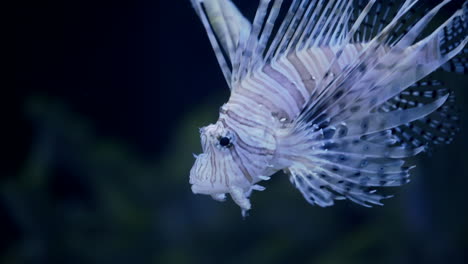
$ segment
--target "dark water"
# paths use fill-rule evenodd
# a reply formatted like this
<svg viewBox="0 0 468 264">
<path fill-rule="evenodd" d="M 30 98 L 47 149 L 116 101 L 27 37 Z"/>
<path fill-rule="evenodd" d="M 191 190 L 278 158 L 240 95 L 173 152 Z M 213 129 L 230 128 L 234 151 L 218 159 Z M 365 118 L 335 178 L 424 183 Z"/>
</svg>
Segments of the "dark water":
<svg viewBox="0 0 468 264">
<path fill-rule="evenodd" d="M 216 121 L 219 106 L 228 100 L 228 90 L 204 32 L 188 1 L 179 1 L 135 1 L 131 2 L 61 1 L 17 2 L 12 12 L 11 26 L 14 30 L 14 85 L 3 98 L 7 107 L 3 121 L 2 151 L 4 156 L 0 176 L 0 263 L 324 263 L 468 263 L 468 209 L 466 194 L 468 182 L 468 150 L 467 77 L 444 73 L 439 74 L 456 93 L 458 105 L 463 109 L 461 131 L 452 145 L 441 147 L 410 161 L 419 166 L 413 171 L 412 182 L 406 186 L 384 190 L 397 196 L 385 201 L 385 207 L 364 208 L 347 201 L 341 201 L 331 208 L 311 207 L 282 174 L 265 184 L 267 191 L 252 195 L 253 209 L 244 221 L 238 207 L 231 201 L 219 203 L 206 196 L 192 194 L 187 180 L 193 161 L 192 153 L 200 152 L 198 128 Z M 256 2 L 238 1 L 248 15 L 254 13 Z"/>
</svg>

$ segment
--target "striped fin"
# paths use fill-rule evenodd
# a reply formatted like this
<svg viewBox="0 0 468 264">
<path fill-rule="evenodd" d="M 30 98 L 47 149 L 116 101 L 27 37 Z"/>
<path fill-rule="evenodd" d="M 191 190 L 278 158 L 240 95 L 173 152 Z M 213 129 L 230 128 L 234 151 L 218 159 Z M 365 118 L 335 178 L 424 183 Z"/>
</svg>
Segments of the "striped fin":
<svg viewBox="0 0 468 264">
<path fill-rule="evenodd" d="M 462 15 L 460 11 L 456 12 L 449 20 L 430 35 L 413 46 L 409 46 L 416 38 L 419 33 L 441 7 L 448 1 L 441 4 L 430 12 L 403 37 L 390 48 L 380 47 L 375 38 L 349 68 L 341 73 L 324 91 L 320 98 L 311 102 L 299 117 L 299 121 L 308 121 L 314 123 L 315 119 L 325 113 L 337 122 L 341 122 L 358 111 L 362 112 L 371 111 L 374 106 L 378 106 L 400 93 L 409 86 L 438 68 L 458 53 L 467 41 L 467 37 L 457 48 L 446 54 L 442 55 L 438 50 L 440 32 L 446 25 L 451 23 L 455 17 Z M 390 36 L 389 31 L 383 35 Z M 376 43 L 375 47 L 369 47 L 374 43 Z"/>
<path fill-rule="evenodd" d="M 404 158 L 414 156 L 425 150 L 424 146 L 416 148 L 405 145 L 398 145 L 395 136 L 385 131 L 371 134 L 367 136 L 356 135 L 349 131 L 347 126 L 327 127 L 316 132 L 303 137 L 299 136 L 295 139 L 288 139 L 295 142 L 287 142 L 299 146 L 304 148 L 294 150 L 295 155 L 291 155 L 290 159 L 292 163 L 288 170 L 292 181 L 309 203 L 321 206 L 330 206 L 334 204 L 334 200 L 348 199 L 364 206 L 381 205 L 381 200 L 388 197 L 375 192 L 374 187 L 398 186 L 409 182 L 409 168 L 404 165 Z"/>
<path fill-rule="evenodd" d="M 410 108 L 400 108 L 388 110 L 385 106 L 381 108 L 385 111 L 379 111 L 361 115 L 357 114 L 339 123 L 329 122 L 327 119 L 314 126 L 314 130 L 308 133 L 308 137 L 316 141 L 323 141 L 323 143 L 333 142 L 338 139 L 345 140 L 359 138 L 379 132 L 400 127 L 400 126 L 405 125 L 417 120 L 423 119 L 441 107 L 449 97 L 449 95 L 439 96 L 438 99 L 427 104 L 419 103 L 415 106 Z M 439 115 L 449 114 L 448 110 L 440 111 Z M 443 127 L 450 127 L 451 130 L 457 130 L 448 124 Z M 301 128 L 301 130 L 306 130 L 310 128 L 306 126 Z"/>
<path fill-rule="evenodd" d="M 462 52 L 460 52 L 460 54 L 456 56 L 441 67 L 445 70 L 445 71 L 458 73 L 463 74 L 468 74 L 468 48 L 464 48 Z"/>
<path fill-rule="evenodd" d="M 409 52 L 403 53 L 400 60 L 396 59 L 389 66 L 382 64 L 375 67 L 384 69 L 379 72 L 385 71 L 392 73 L 379 81 L 376 85 L 386 87 L 392 86 L 392 89 L 388 89 L 383 93 L 373 92 L 379 96 L 372 98 L 377 100 L 376 105 L 383 103 L 401 92 L 415 82 L 423 78 L 444 64 L 455 56 L 460 53 L 468 41 L 468 36 L 465 35 L 464 39 L 452 50 L 444 54 L 440 52 L 440 37 L 444 29 L 455 21 L 459 17 L 463 15 L 460 9 L 448 20 L 429 36 L 409 48 Z M 394 64 L 399 64 L 392 70 L 390 70 Z M 405 41 L 406 35 L 400 42 Z"/>
<path fill-rule="evenodd" d="M 277 30 L 274 30 L 276 21 L 279 16 L 283 0 L 261 0 L 252 24 L 245 19 L 230 0 L 191 0 L 204 25 L 226 79 L 233 87 L 247 76 L 263 66 L 282 59 L 292 52 L 296 52 L 313 47 L 336 45 L 345 46 L 344 41 L 347 34 L 352 35 L 353 30 L 348 30 L 353 8 L 353 2 L 344 0 L 294 0 L 289 4 L 289 9 Z M 369 9 L 376 0 L 369 0 L 368 8 L 364 10 L 356 24 L 360 23 Z M 350 35 L 347 40 L 349 43 Z M 357 25 L 353 28 L 357 29 Z"/>
<path fill-rule="evenodd" d="M 266 22 L 260 38 L 258 44 L 257 48 L 253 56 L 255 59 L 253 63 L 254 68 L 259 68 L 257 67 L 260 63 L 264 62 L 264 53 L 266 52 L 267 44 L 273 31 L 274 25 L 275 27 L 275 22 L 278 17 L 283 1 L 284 0 L 277 0 L 279 1 L 274 1 L 274 2 L 271 9 L 271 13 L 270 13 Z"/>
<path fill-rule="evenodd" d="M 426 105 L 411 108 L 403 110 L 398 110 L 382 113 L 378 112 L 369 114 L 362 117 L 352 118 L 344 122 L 348 128 L 348 135 L 366 135 L 400 126 L 422 118 L 430 114 L 443 105 L 449 96 L 446 95 Z"/>
<path fill-rule="evenodd" d="M 246 43 L 240 43 L 240 44 L 237 50 L 236 58 L 234 62 L 234 68 L 233 70 L 235 74 L 233 80 L 235 82 L 241 80 L 251 70 L 251 66 L 255 64 L 255 62 L 258 58 L 253 56 L 257 50 L 260 34 L 266 20 L 267 15 L 268 11 L 268 7 L 271 0 L 260 0 L 259 6 L 256 12 L 251 30 Z"/>
<path fill-rule="evenodd" d="M 446 54 L 456 48 L 468 33 L 468 2 L 464 2 L 463 9 L 464 16 L 461 16 L 454 19 L 453 23 L 452 23 L 446 27 L 441 35 L 441 50 L 442 54 Z M 454 72 L 464 74 L 468 74 L 468 49 L 466 46 L 460 53 L 447 63 L 443 65 L 443 69 L 449 72 Z"/>
<path fill-rule="evenodd" d="M 391 132 L 398 140 L 397 144 L 414 148 L 428 145 L 429 146 L 441 144 L 448 144 L 452 142 L 454 137 L 459 130 L 459 121 L 458 113 L 459 111 L 455 105 L 455 96 L 446 89 L 440 81 L 432 80 L 428 80 L 415 83 L 399 95 L 388 101 L 379 108 L 379 111 L 386 112 L 397 110 L 402 110 L 425 104 L 430 101 L 445 94 L 449 93 L 449 97 L 444 105 L 429 115 L 413 122 L 391 129 Z"/>
<path fill-rule="evenodd" d="M 266 63 L 270 63 L 280 46 L 280 42 L 282 42 L 283 38 L 285 38 L 288 29 L 292 23 L 291 23 L 299 6 L 300 2 L 301 1 L 293 1 L 289 7 L 289 9 L 280 26 L 275 36 L 272 40 L 272 42 L 268 49 L 266 54 L 264 58 L 264 62 Z"/>
<path fill-rule="evenodd" d="M 362 81 L 364 75 L 374 68 L 382 58 L 381 51 L 387 47 L 385 43 L 391 35 L 392 31 L 405 12 L 402 12 L 375 38 L 369 43 L 366 46 L 361 52 L 347 67 L 337 74 L 330 83 L 324 81 L 318 84 L 318 88 L 321 92 L 319 96 L 313 96 L 306 106 L 297 121 L 303 122 L 312 120 L 326 108 L 337 105 L 339 100 L 346 98 L 347 104 L 354 102 L 347 97 L 349 93 L 353 92 L 356 97 L 356 92 L 349 88 L 355 85 L 365 85 Z M 335 60 L 330 65 L 328 69 L 324 77 L 333 76 L 332 70 L 338 66 L 339 62 L 338 58 L 343 52 L 338 52 Z M 355 31 L 360 24 L 360 18 L 355 24 L 352 30 Z M 387 53 L 391 52 L 398 53 L 400 49 L 394 49 Z M 365 92 L 363 90 L 359 90 L 357 94 Z"/>
<path fill-rule="evenodd" d="M 309 203 L 323 207 L 333 205 L 335 200 L 347 199 L 367 207 L 373 205 L 382 205 L 381 200 L 390 197 L 376 193 L 374 187 L 391 186 L 398 186 L 409 182 L 409 172 L 410 168 L 403 166 L 404 162 L 401 160 L 381 157 L 377 158 L 368 157 L 364 154 L 346 154 L 334 155 L 328 154 L 318 155 L 311 161 L 314 165 L 306 163 L 294 163 L 288 170 L 292 183 L 298 188 Z M 360 148 L 361 143 L 360 140 L 354 147 Z"/>
<path fill-rule="evenodd" d="M 232 64 L 236 54 L 236 50 L 239 44 L 245 41 L 250 31 L 251 25 L 249 21 L 244 17 L 233 3 L 229 0 L 191 0 L 193 7 L 200 18 L 207 33 L 225 78 L 230 88 L 231 88 Z"/>
<path fill-rule="evenodd" d="M 338 0 L 293 0 L 289 6 L 289 10 L 276 31 L 275 24 L 281 10 L 283 0 L 261 0 L 252 24 L 241 14 L 231 0 L 191 0 L 205 27 L 224 75 L 230 87 L 235 87 L 247 76 L 268 64 L 281 60 L 291 54 L 316 47 L 329 46 L 339 47 L 335 51 L 336 59 L 328 65 L 329 70 L 335 67 L 338 59 L 342 54 L 344 48 L 350 43 L 358 43 L 371 42 L 368 46 L 369 52 L 363 54 L 371 54 L 379 47 L 384 45 L 391 46 L 405 36 L 410 29 L 414 27 L 417 21 L 422 24 L 419 18 L 426 13 L 423 7 L 428 5 L 426 1 L 407 0 L 398 5 L 402 1 L 392 0 L 388 1 L 378 0 L 359 0 L 356 8 L 352 1 Z M 446 70 L 461 72 L 466 70 L 466 56 L 456 58 L 444 66 Z M 466 25 L 465 21 L 460 15 L 458 19 L 464 23 L 451 23 L 452 32 L 458 32 L 461 26 L 455 26 L 459 24 Z M 441 43 L 448 43 L 447 39 L 454 39 L 448 34 Z M 444 50 L 448 51 L 457 46 L 453 44 Z M 365 58 L 361 57 L 361 65 L 365 62 Z M 341 75 L 347 76 L 349 72 Z M 459 42 L 464 40 L 459 38 Z"/>
<path fill-rule="evenodd" d="M 271 46 L 266 57 L 266 62 L 273 58 L 276 62 L 287 56 L 292 52 L 296 52 L 313 47 L 341 44 L 344 46 L 348 44 L 341 41 L 348 32 L 348 25 L 351 18 L 352 10 L 352 1 L 335 0 L 327 1 L 320 0 L 316 1 L 294 1 L 278 33 L 273 41 L 274 45 Z M 374 0 L 370 0 L 368 5 L 369 7 L 373 5 Z M 362 17 L 366 16 L 363 12 Z"/>
<path fill-rule="evenodd" d="M 460 53 L 468 40 L 466 33 L 460 42 L 444 54 L 441 49 L 441 42 L 444 31 L 465 17 L 465 13 L 460 10 L 456 12 L 444 23 L 426 37 L 418 39 L 425 28 L 443 6 L 451 1 L 445 0 L 430 10 L 400 36 L 395 35 L 404 19 L 416 5 L 417 1 L 406 1 L 393 20 L 388 23 L 385 28 L 367 43 L 358 56 L 329 82 L 324 81 L 318 84 L 320 92 L 314 99 L 309 102 L 291 128 L 290 137 L 284 143 L 284 155 L 289 157 L 291 163 L 288 169 L 292 181 L 310 203 L 322 206 L 331 206 L 336 199 L 349 199 L 364 206 L 379 205 L 385 196 L 376 193 L 369 187 L 396 186 L 409 182 L 409 168 L 404 166 L 404 158 L 411 157 L 425 150 L 428 140 L 435 144 L 449 142 L 454 133 L 453 119 L 450 113 L 454 98 L 443 89 L 424 87 L 423 82 L 414 84 Z M 421 99 L 431 92 L 431 98 Z M 442 121 L 450 115 L 450 120 Z M 332 73 L 333 65 L 328 72 Z"/>
<path fill-rule="evenodd" d="M 368 15 L 360 26 L 353 38 L 352 42 L 363 43 L 368 42 L 378 35 L 392 20 L 395 17 L 400 13 L 405 12 L 405 14 L 396 26 L 389 40 L 392 43 L 402 36 L 406 34 L 408 30 L 432 8 L 435 1 L 421 1 L 414 3 L 410 1 L 390 0 L 386 1 L 382 0 L 378 0 L 370 11 Z M 365 0 L 357 0 L 357 7 L 353 15 L 352 22 L 361 13 L 365 6 Z M 409 7 L 411 8 L 407 11 L 404 10 Z"/>
<path fill-rule="evenodd" d="M 250 73 L 260 65 L 264 65 L 264 53 L 266 53 L 268 43 L 281 7 L 283 0 L 260 0 L 259 6 L 257 10 L 252 24 L 242 16 L 231 0 L 191 0 L 196 11 L 203 23 L 225 77 L 230 87 L 234 87 Z M 227 53 L 229 64 L 223 52 Z"/>
</svg>

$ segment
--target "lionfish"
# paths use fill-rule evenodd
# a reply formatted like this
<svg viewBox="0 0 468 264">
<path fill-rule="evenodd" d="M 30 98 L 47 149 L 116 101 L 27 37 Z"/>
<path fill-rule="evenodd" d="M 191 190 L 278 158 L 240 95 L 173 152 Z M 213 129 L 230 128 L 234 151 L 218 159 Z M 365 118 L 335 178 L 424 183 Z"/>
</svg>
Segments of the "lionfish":
<svg viewBox="0 0 468 264">
<path fill-rule="evenodd" d="M 326 0 L 292 0 L 284 10 L 283 0 L 261 0 L 251 23 L 230 0 L 190 0 L 206 31 L 231 93 L 228 102 L 221 106 L 218 122 L 200 129 L 203 154 L 195 155 L 196 161 L 190 172 L 190 182 L 193 193 L 207 194 L 216 200 L 225 201 L 227 192 L 240 207 L 244 216 L 251 207 L 249 197 L 254 190 L 261 191 L 265 189 L 259 182 L 268 180 L 278 171 L 283 170 L 309 203 L 324 207 L 333 205 L 335 200 L 348 199 L 363 206 L 380 205 L 382 199 L 390 197 L 376 192 L 376 187 L 401 185 L 409 182 L 409 171 L 415 166 L 405 166 L 405 159 L 423 152 L 428 146 L 451 142 L 458 128 L 458 118 L 454 111 L 453 94 L 446 89 L 441 82 L 425 77 L 440 68 L 452 72 L 465 73 L 467 68 L 466 54 L 468 1 L 441 24 L 437 22 L 434 31 L 427 26 L 450 0 L 432 4 L 428 1 L 406 0 Z"/>
</svg>

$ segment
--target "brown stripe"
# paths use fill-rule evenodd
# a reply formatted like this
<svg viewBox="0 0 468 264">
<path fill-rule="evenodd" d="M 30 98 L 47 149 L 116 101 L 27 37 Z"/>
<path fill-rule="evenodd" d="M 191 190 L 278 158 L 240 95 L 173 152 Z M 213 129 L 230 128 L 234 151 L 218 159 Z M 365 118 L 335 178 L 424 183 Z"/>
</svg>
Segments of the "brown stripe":
<svg viewBox="0 0 468 264">
<path fill-rule="evenodd" d="M 303 63 L 298 57 L 296 52 L 292 52 L 288 57 L 288 59 L 290 62 L 294 67 L 300 76 L 303 83 L 307 90 L 311 93 L 315 90 L 316 86 L 316 82 L 315 77 L 311 75 L 309 71 Z"/>
<path fill-rule="evenodd" d="M 276 108 L 274 103 L 261 93 L 257 93 L 248 88 L 244 86 L 243 86 L 238 89 L 236 89 L 236 94 L 240 96 L 248 97 L 249 98 L 255 102 L 260 105 L 261 104 L 267 107 L 270 111 L 274 111 Z"/>
<path fill-rule="evenodd" d="M 292 99 L 291 102 L 284 98 L 284 95 L 283 91 L 288 89 L 285 87 L 280 83 L 278 84 L 282 86 L 278 90 L 278 87 L 275 87 L 266 83 L 265 82 L 265 78 L 260 79 L 253 76 L 252 75 L 251 80 L 251 81 L 258 85 L 254 86 L 259 90 L 260 93 L 266 94 L 270 96 L 270 98 L 274 99 L 273 103 L 277 106 L 282 105 L 286 107 L 291 110 L 295 108 L 299 109 L 300 107 L 297 106 L 297 99 L 291 96 Z M 277 111 L 277 107 L 271 110 Z M 281 110 L 279 111 L 286 112 L 282 110 Z M 290 117 L 289 113 L 287 116 Z"/>
<path fill-rule="evenodd" d="M 331 63 L 336 56 L 336 55 L 332 50 L 330 47 L 322 47 L 318 50 L 321 50 L 325 55 L 328 61 L 326 62 Z M 336 63 L 331 70 L 331 71 L 335 76 L 339 74 L 341 72 L 341 68 L 338 62 L 334 62 Z"/>
<path fill-rule="evenodd" d="M 253 178 L 252 177 L 243 164 L 243 162 L 238 153 L 237 152 L 236 148 L 234 145 L 231 149 L 231 152 L 232 156 L 238 167 L 242 172 L 244 176 L 249 182 L 253 182 Z"/>
<path fill-rule="evenodd" d="M 301 108 L 305 102 L 305 99 L 293 82 L 279 71 L 275 69 L 269 65 L 267 65 L 263 68 L 263 72 L 266 74 L 286 89 L 283 89 L 289 93 L 290 95 L 295 101 L 298 107 Z"/>
<path fill-rule="evenodd" d="M 226 111 L 225 114 L 232 119 L 238 122 L 239 124 L 254 128 L 256 127 L 259 128 L 265 128 L 269 132 L 272 134 L 274 134 L 274 132 L 271 128 L 266 125 L 268 124 L 262 124 L 247 118 L 242 117 L 234 112 L 235 111 Z"/>
<path fill-rule="evenodd" d="M 324 62 L 320 55 L 317 54 L 317 51 L 321 50 L 318 48 L 315 48 L 311 49 L 307 49 L 305 55 L 306 57 L 307 55 L 314 64 L 314 67 L 317 72 L 315 73 L 317 74 L 316 78 L 321 79 L 323 78 L 323 73 L 324 75 L 325 70 L 323 67 L 326 62 Z"/>
<path fill-rule="evenodd" d="M 216 163 L 214 159 L 214 154 L 213 156 L 214 152 L 213 149 L 211 149 L 212 155 L 210 155 L 210 162 L 212 170 L 210 181 L 213 187 L 215 180 L 216 182 Z"/>
</svg>

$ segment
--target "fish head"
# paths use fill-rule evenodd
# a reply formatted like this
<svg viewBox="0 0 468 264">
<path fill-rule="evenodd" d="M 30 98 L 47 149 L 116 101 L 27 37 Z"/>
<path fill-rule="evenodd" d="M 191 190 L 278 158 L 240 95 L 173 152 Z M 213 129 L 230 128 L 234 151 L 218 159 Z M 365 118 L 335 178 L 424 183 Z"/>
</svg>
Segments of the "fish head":
<svg viewBox="0 0 468 264">
<path fill-rule="evenodd" d="M 260 180 L 259 176 L 268 176 L 273 173 L 269 163 L 274 156 L 275 142 L 274 136 L 266 131 L 266 129 L 229 126 L 228 120 L 220 118 L 218 122 L 200 129 L 201 144 L 203 149 L 203 154 L 195 155 L 196 159 L 190 173 L 190 182 L 193 193 L 198 194 L 206 194 L 210 195 L 217 200 L 223 200 L 226 193 L 230 193 L 234 200 L 234 193 L 239 197 L 239 193 L 248 195 L 251 191 L 254 184 Z"/>
</svg>

